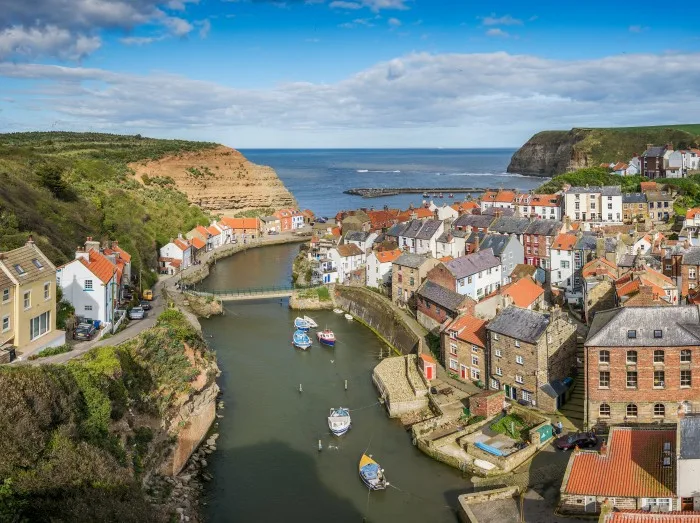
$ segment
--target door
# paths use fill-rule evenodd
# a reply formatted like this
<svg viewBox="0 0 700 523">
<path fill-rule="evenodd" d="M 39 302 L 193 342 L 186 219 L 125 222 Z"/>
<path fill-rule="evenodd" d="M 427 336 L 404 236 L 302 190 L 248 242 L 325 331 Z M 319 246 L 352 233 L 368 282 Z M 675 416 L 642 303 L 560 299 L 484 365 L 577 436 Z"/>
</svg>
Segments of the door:
<svg viewBox="0 0 700 523">
<path fill-rule="evenodd" d="M 468 367 L 462 364 L 460 366 L 460 377 L 464 380 L 468 380 Z"/>
<path fill-rule="evenodd" d="M 597 512 L 596 508 L 596 497 L 594 496 L 585 496 L 584 499 L 584 506 L 585 512 L 593 512 L 593 513 Z"/>
<path fill-rule="evenodd" d="M 434 378 L 433 373 L 434 373 L 434 369 L 432 365 L 428 365 L 426 368 L 426 378 L 427 380 L 431 380 Z"/>
<path fill-rule="evenodd" d="M 693 506 L 692 510 L 699 511 L 700 511 L 700 497 L 696 496 L 693 499 Z"/>
<path fill-rule="evenodd" d="M 511 387 L 511 399 L 516 400 L 517 400 L 517 388 L 515 387 Z"/>
<path fill-rule="evenodd" d="M 510 387 L 508 384 L 504 384 L 504 388 L 505 394 L 506 397 L 510 398 Z"/>
</svg>

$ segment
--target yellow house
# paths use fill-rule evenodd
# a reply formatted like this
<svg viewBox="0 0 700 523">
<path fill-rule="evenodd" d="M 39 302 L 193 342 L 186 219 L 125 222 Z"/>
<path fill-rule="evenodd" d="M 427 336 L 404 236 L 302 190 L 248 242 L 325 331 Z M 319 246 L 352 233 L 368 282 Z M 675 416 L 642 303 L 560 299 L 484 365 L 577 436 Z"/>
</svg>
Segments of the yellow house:
<svg viewBox="0 0 700 523">
<path fill-rule="evenodd" d="M 56 331 L 56 268 L 30 238 L 25 246 L 0 254 L 0 348 L 13 348 L 24 357 L 48 347 L 65 344 L 65 331 Z"/>
</svg>

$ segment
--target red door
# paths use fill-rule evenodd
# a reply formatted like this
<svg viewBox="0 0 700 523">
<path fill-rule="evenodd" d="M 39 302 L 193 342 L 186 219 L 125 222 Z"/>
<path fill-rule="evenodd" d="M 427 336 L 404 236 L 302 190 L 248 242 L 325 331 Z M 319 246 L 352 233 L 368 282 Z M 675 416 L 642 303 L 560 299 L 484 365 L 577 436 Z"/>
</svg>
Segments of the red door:
<svg viewBox="0 0 700 523">
<path fill-rule="evenodd" d="M 434 369 L 432 365 L 430 365 L 426 367 L 426 378 L 427 380 L 431 380 L 434 378 L 433 373 Z"/>
</svg>

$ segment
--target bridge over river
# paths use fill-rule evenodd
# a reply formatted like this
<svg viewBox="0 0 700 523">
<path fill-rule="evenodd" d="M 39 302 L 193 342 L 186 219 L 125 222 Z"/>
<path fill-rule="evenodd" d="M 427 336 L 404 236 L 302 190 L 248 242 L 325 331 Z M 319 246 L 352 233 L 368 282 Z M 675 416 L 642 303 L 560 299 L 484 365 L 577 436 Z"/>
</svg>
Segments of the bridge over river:
<svg viewBox="0 0 700 523">
<path fill-rule="evenodd" d="M 190 294 L 202 297 L 209 297 L 221 301 L 240 301 L 291 297 L 295 290 L 314 289 L 318 287 L 300 286 L 291 285 L 286 285 L 266 287 L 238 289 L 229 289 L 206 291 L 186 291 Z"/>
</svg>

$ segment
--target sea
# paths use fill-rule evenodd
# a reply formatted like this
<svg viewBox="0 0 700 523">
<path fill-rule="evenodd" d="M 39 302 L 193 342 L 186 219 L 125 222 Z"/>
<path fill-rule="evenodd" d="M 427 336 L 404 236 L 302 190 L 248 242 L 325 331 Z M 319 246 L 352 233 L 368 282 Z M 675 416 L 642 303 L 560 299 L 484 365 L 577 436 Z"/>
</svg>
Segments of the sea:
<svg viewBox="0 0 700 523">
<path fill-rule="evenodd" d="M 392 208 L 406 209 L 412 204 L 419 207 L 424 201 L 422 194 L 405 194 L 376 198 L 364 198 L 343 193 L 346 189 L 362 187 L 432 187 L 511 188 L 525 191 L 536 188 L 548 179 L 505 172 L 515 149 L 246 149 L 240 151 L 254 163 L 271 166 L 295 197 L 302 209 L 309 208 L 319 216 L 333 216 L 340 210 L 358 209 L 362 207 L 380 209 L 386 205 Z M 455 201 L 444 194 L 444 198 L 435 203 Z M 465 195 L 454 195 L 461 199 Z"/>
</svg>

